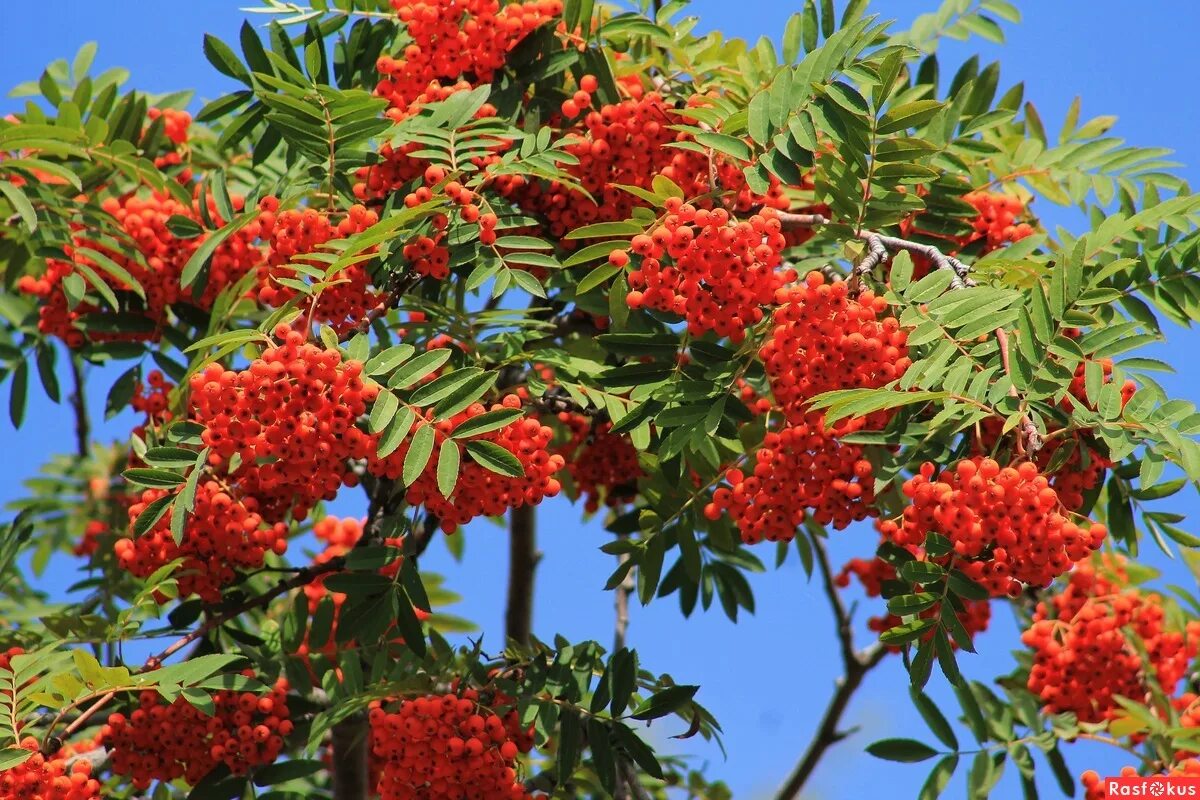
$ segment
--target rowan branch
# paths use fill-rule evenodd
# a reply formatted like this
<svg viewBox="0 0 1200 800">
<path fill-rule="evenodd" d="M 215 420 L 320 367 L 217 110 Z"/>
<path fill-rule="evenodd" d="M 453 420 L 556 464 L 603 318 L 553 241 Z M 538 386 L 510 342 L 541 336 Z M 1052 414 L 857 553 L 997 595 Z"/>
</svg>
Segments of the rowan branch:
<svg viewBox="0 0 1200 800">
<path fill-rule="evenodd" d="M 368 721 L 364 714 L 358 713 L 336 723 L 331 730 L 333 800 L 366 800 L 369 794 L 369 758 L 370 750 Z"/>
<path fill-rule="evenodd" d="M 531 641 L 535 569 L 541 555 L 536 550 L 536 511 L 532 505 L 523 505 L 510 510 L 510 566 L 505 621 L 507 638 L 522 644 L 527 644 Z"/>
<path fill-rule="evenodd" d="M 852 619 L 841 599 L 834 582 L 832 569 L 823 541 L 813 536 L 813 549 L 820 572 L 824 591 L 834 611 L 837 633 L 844 666 L 844 675 L 837 679 L 835 691 L 827 706 L 815 733 L 802 757 L 776 796 L 776 800 L 792 800 L 797 797 L 826 751 L 831 747 L 853 733 L 853 729 L 844 731 L 839 726 L 851 699 L 862 683 L 864 678 L 888 652 L 878 641 L 863 650 L 856 650 L 853 641 Z"/>
<path fill-rule="evenodd" d="M 1044 440 L 1036 425 L 1026 413 L 1022 412 L 1020 418 L 1021 435 L 1017 440 L 1018 452 L 1031 458 L 1044 446 Z M 1010 363 L 1010 348 L 1006 330 L 1002 327 L 995 329 L 995 333 L 1005 374 L 1011 378 L 1013 374 Z M 1015 385 L 1010 385 L 1009 396 L 1015 398 L 1020 398 Z"/>
<path fill-rule="evenodd" d="M 68 358 L 74 385 L 74 390 L 71 396 L 71 401 L 75 416 L 75 428 L 77 448 L 77 452 L 80 458 L 86 458 L 89 452 L 91 424 L 86 404 L 85 384 L 80 363 L 73 353 L 69 353 Z"/>
</svg>

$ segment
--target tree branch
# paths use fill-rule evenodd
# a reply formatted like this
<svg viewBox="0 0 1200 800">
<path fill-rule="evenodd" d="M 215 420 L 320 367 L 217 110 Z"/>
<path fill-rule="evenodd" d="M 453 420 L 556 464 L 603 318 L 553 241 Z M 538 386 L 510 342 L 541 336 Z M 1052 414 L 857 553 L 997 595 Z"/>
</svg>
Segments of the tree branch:
<svg viewBox="0 0 1200 800">
<path fill-rule="evenodd" d="M 613 651 L 614 653 L 625 647 L 629 620 L 629 599 L 636 586 L 633 567 L 626 574 L 620 583 L 616 586 L 614 604 L 616 614 L 615 618 Z M 622 553 L 617 556 L 619 564 L 625 564 L 630 558 L 629 553 Z"/>
<path fill-rule="evenodd" d="M 510 511 L 510 567 L 505 622 L 507 638 L 526 645 L 531 641 L 535 569 L 540 556 L 536 550 L 536 513 L 534 505 L 522 505 Z"/>
<path fill-rule="evenodd" d="M 73 353 L 67 353 L 74 384 L 74 391 L 71 396 L 71 400 L 75 416 L 75 429 L 77 444 L 77 453 L 82 458 L 86 458 L 89 452 L 90 436 L 90 420 L 86 404 L 85 384 L 80 363 Z"/>
<path fill-rule="evenodd" d="M 334 800 L 365 800 L 369 795 L 369 756 L 370 752 L 369 729 L 367 718 L 364 714 L 357 713 L 335 724 L 331 729 L 333 794 Z"/>
<path fill-rule="evenodd" d="M 826 751 L 853 732 L 840 729 L 841 720 L 851 700 L 867 673 L 877 665 L 888 652 L 878 641 L 860 652 L 854 648 L 852 622 L 834 583 L 832 569 L 823 541 L 813 536 L 812 544 L 821 575 L 825 593 L 834 611 L 838 638 L 843 661 L 845 674 L 837 680 L 835 691 L 828 704 L 809 746 L 776 796 L 776 800 L 792 800 L 797 797 Z"/>
</svg>

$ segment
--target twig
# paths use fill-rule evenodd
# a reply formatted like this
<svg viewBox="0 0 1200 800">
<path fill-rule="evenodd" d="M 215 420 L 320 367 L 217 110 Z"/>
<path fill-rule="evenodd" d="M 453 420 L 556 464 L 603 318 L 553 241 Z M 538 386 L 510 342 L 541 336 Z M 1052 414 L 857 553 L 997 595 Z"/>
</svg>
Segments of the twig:
<svg viewBox="0 0 1200 800">
<path fill-rule="evenodd" d="M 632 567 L 616 587 L 614 604 L 616 613 L 614 631 L 614 642 L 613 649 L 614 653 L 625 647 L 629 620 L 629 599 L 636 586 L 634 571 L 637 567 Z M 619 564 L 624 564 L 629 561 L 629 553 L 620 553 L 618 557 Z"/>
<path fill-rule="evenodd" d="M 90 420 L 86 404 L 85 385 L 80 362 L 73 353 L 69 353 L 68 357 L 74 384 L 74 391 L 71 398 L 75 416 L 75 429 L 77 444 L 77 453 L 82 458 L 86 458 L 89 452 L 90 434 Z"/>
<path fill-rule="evenodd" d="M 356 325 L 345 332 L 339 338 L 339 342 L 345 342 L 359 334 L 367 332 L 373 323 L 384 316 L 399 305 L 403 298 L 420 280 L 420 276 L 412 273 L 404 273 L 395 280 L 395 284 L 390 290 L 386 292 L 384 298 L 361 319 Z"/>
<path fill-rule="evenodd" d="M 1022 434 L 1017 441 L 1018 451 L 1031 459 L 1044 446 L 1044 440 L 1036 425 L 1026 413 L 1022 412 L 1020 419 L 1020 425 Z M 1010 349 L 1006 330 L 1002 326 L 994 331 L 997 341 L 1004 371 L 1011 379 L 1012 373 L 1010 362 Z M 1015 385 L 1010 385 L 1009 396 L 1015 398 L 1020 398 Z"/>
<path fill-rule="evenodd" d="M 853 731 L 839 730 L 841 719 L 853 695 L 861 685 L 865 675 L 882 660 L 887 651 L 878 641 L 860 652 L 854 648 L 851 619 L 834 584 L 832 569 L 823 542 L 814 536 L 812 544 L 821 573 L 824 591 L 835 613 L 838 638 L 842 655 L 845 674 L 836 681 L 836 689 L 827 706 L 812 740 L 802 757 L 776 796 L 776 800 L 793 800 L 799 793 L 824 754 L 830 747 L 849 736 Z"/>
<path fill-rule="evenodd" d="M 530 505 L 522 505 L 510 511 L 510 566 L 505 621 L 507 638 L 522 644 L 529 644 L 531 637 L 535 569 L 541 555 L 536 552 L 536 509 Z"/>
</svg>

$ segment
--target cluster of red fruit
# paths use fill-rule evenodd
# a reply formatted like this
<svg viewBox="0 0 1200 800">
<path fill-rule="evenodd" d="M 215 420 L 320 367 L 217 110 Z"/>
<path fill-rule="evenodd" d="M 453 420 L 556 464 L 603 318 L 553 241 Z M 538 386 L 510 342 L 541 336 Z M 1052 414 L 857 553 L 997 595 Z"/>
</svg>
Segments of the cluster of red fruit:
<svg viewBox="0 0 1200 800">
<path fill-rule="evenodd" d="M 283 748 L 284 740 L 294 730 L 287 703 L 288 683 L 281 677 L 269 693 L 261 695 L 250 692 L 220 691 L 213 694 L 214 711 L 209 716 L 180 697 L 166 704 L 155 689 L 140 692 L 138 707 L 129 714 L 113 713 L 101 729 L 100 742 L 110 750 L 112 770 L 117 774 L 128 776 L 136 789 L 145 790 L 154 781 L 172 781 L 181 778 L 193 786 L 222 763 L 235 775 L 244 775 L 252 768 L 274 762 Z"/>
<path fill-rule="evenodd" d="M 608 258 L 613 267 L 626 267 L 630 262 L 630 252 L 640 258 L 628 275 L 630 290 L 626 299 L 630 308 L 652 308 L 686 318 L 689 333 L 697 337 L 709 331 L 741 343 L 747 330 L 764 318 L 763 306 L 773 302 L 777 291 L 796 277 L 795 270 L 781 267 L 781 251 L 785 245 L 780 224 L 773 211 L 766 210 L 743 221 L 735 221 L 725 209 L 708 211 L 671 197 L 663 223 L 649 233 L 633 237 L 629 250 L 614 251 Z"/>
<path fill-rule="evenodd" d="M 372 754 L 380 776 L 376 790 L 382 800 L 526 800 L 531 797 L 518 778 L 515 766 L 519 754 L 529 752 L 533 745 L 532 731 L 521 728 L 516 710 L 497 713 L 477 690 L 468 689 L 460 692 L 401 700 L 398 704 L 373 702 L 369 714 Z"/>
<path fill-rule="evenodd" d="M 899 521 L 885 520 L 879 524 L 884 537 L 901 546 L 921 547 L 930 531 L 946 537 L 953 543 L 958 568 L 996 596 L 1017 596 L 1025 584 L 1042 588 L 1099 548 L 1107 532 L 1103 525 L 1096 523 L 1077 524 L 1067 517 L 1056 493 L 1034 463 L 1025 462 L 1016 467 L 1002 467 L 994 460 L 978 457 L 961 461 L 935 477 L 936 467 L 928 462 L 901 488 L 910 501 Z"/>
<path fill-rule="evenodd" d="M 65 759 L 57 756 L 49 758 L 40 753 L 36 739 L 29 737 L 20 742 L 19 747 L 34 753 L 19 765 L 0 771 L 0 800 L 101 800 L 101 784 L 91 776 L 91 764 L 86 760 L 79 760 L 69 767 Z"/>
<path fill-rule="evenodd" d="M 963 200 L 975 207 L 980 214 L 972 221 L 973 232 L 960 242 L 964 248 L 974 242 L 982 240 L 983 253 L 990 252 L 1034 234 L 1035 230 L 1030 224 L 1017 221 L 1025 213 L 1025 203 L 1017 196 L 981 191 L 972 191 L 963 196 Z"/>
<path fill-rule="evenodd" d="M 1120 560 L 1111 557 L 1099 565 L 1082 563 L 1071 573 L 1065 590 L 1038 604 L 1030 627 L 1022 635 L 1022 642 L 1033 650 L 1034 659 L 1028 681 L 1028 689 L 1043 700 L 1047 713 L 1074 712 L 1082 722 L 1103 722 L 1122 711 L 1113 698 L 1118 695 L 1140 702 L 1150 700 L 1148 681 L 1151 677 L 1168 694 L 1173 693 L 1180 679 L 1186 674 L 1200 642 L 1200 621 L 1190 621 L 1182 631 L 1169 627 L 1160 595 L 1130 588 Z M 1145 660 L 1127 636 L 1131 631 L 1145 648 Z"/>
<path fill-rule="evenodd" d="M 199 296 L 179 286 L 183 268 L 206 237 L 178 238 L 167 226 L 172 215 L 200 221 L 198 197 L 188 206 L 167 193 L 155 192 L 145 197 L 135 193 L 104 199 L 100 208 L 114 219 L 136 256 L 78 234 L 74 246 L 65 248 L 66 260 L 47 259 L 47 270 L 41 277 L 21 276 L 17 288 L 40 299 L 39 331 L 62 339 L 71 348 L 81 347 L 89 338 L 96 341 L 119 339 L 145 340 L 156 339 L 167 320 L 167 307 L 185 301 L 208 309 L 221 290 L 234 283 L 261 262 L 262 252 L 253 245 L 260 229 L 255 221 L 227 238 L 218 246 L 210 261 L 204 289 Z M 71 276 L 85 279 L 89 288 L 92 281 L 102 281 L 134 312 L 146 318 L 145 330 L 132 329 L 116 333 L 98 329 L 84 330 L 90 316 L 102 310 L 99 305 L 85 300 L 72 307 L 63 284 Z M 144 302 L 132 292 L 134 287 L 87 251 L 91 250 L 112 263 L 139 283 L 145 296 Z M 220 223 L 214 201 L 210 196 L 207 201 L 212 216 Z M 234 210 L 240 210 L 245 200 L 238 196 L 231 197 Z"/>
<path fill-rule="evenodd" d="M 382 57 L 377 66 L 383 77 L 375 88 L 375 94 L 388 99 L 390 105 L 407 116 L 424 106 L 431 89 L 440 89 L 445 82 L 456 84 L 461 76 L 470 75 L 478 85 L 490 83 L 496 71 L 503 67 L 506 54 L 531 32 L 562 12 L 562 0 L 531 0 L 501 4 L 498 0 L 458 0 L 452 3 L 423 0 L 390 0 L 410 40 L 400 59 Z"/>
<path fill-rule="evenodd" d="M 272 195 L 259 201 L 261 234 L 267 243 L 267 256 L 258 268 L 257 300 L 265 306 L 281 307 L 297 295 L 298 290 L 280 280 L 294 281 L 301 277 L 294 265 L 304 265 L 326 271 L 327 264 L 303 256 L 317 251 L 320 246 L 334 239 L 347 238 L 363 231 L 378 222 L 378 213 L 361 205 L 351 206 L 336 224 L 329 214 L 310 207 L 279 211 L 279 200 Z M 340 333 L 358 324 L 381 299 L 381 293 L 370 289 L 370 279 L 362 264 L 351 264 L 325 279 L 333 281 L 300 306 L 303 310 L 311 310 L 313 320 L 329 323 Z"/>
<path fill-rule="evenodd" d="M 443 530 L 449 532 L 477 517 L 501 515 L 511 508 L 539 504 L 543 498 L 557 496 L 562 486 L 554 476 L 564 465 L 563 455 L 549 452 L 554 431 L 536 419 L 524 418 L 471 439 L 493 442 L 515 456 L 524 470 L 520 477 L 510 477 L 496 473 L 467 458 L 462 459 L 456 486 L 449 497 L 444 497 L 438 487 L 436 458 L 430 460 L 423 472 L 408 488 L 406 499 L 411 506 L 423 506 L 433 516 L 439 519 Z M 489 408 L 478 402 L 447 420 L 432 423 L 433 411 L 424 411 L 417 424 L 434 426 L 435 439 L 434 452 L 439 453 L 441 445 L 460 425 L 490 410 L 515 409 L 522 405 L 517 395 L 509 395 Z M 394 480 L 400 477 L 411 439 L 383 459 L 375 457 L 373 448 L 367 467 L 372 474 Z"/>
<path fill-rule="evenodd" d="M 196 595 L 206 602 L 219 602 L 221 588 L 234 582 L 237 575 L 236 570 L 261 567 L 267 552 L 281 554 L 286 550 L 288 527 L 282 522 L 266 525 L 255 498 L 241 495 L 214 478 L 198 483 L 193 511 L 186 522 L 182 541 L 177 545 L 171 531 L 171 515 L 182 512 L 172 507 L 147 533 L 135 538 L 118 538 L 113 545 L 119 566 L 140 578 L 147 578 L 164 565 L 178 559 L 183 559 L 176 574 L 180 597 Z M 131 524 L 153 502 L 167 495 L 168 491 L 161 489 L 146 489 L 128 509 Z"/>
<path fill-rule="evenodd" d="M 627 436 L 611 433 L 612 421 L 598 422 L 587 416 L 570 412 L 561 412 L 557 417 L 567 431 L 570 439 L 557 451 L 562 455 L 578 495 L 584 497 L 586 511 L 593 514 L 602 504 L 612 507 L 633 501 L 637 494 L 637 481 L 643 474 L 638 459 L 638 453 Z"/>
<path fill-rule="evenodd" d="M 880 597 L 883 593 L 885 584 L 899 579 L 895 566 L 881 558 L 875 557 L 870 559 L 856 558 L 850 560 L 835 577 L 836 585 L 843 588 L 849 587 L 851 576 L 858 578 L 868 597 Z M 988 600 L 975 600 L 961 599 L 963 609 L 955 611 L 955 615 L 965 631 L 971 638 L 987 629 L 991 616 L 991 606 Z M 869 629 L 878 633 L 883 633 L 903 623 L 902 618 L 890 613 L 880 616 L 871 616 L 867 621 Z M 919 618 L 936 619 L 940 615 L 941 604 L 937 603 L 918 614 Z M 910 548 L 913 555 L 919 558 L 923 557 L 922 549 Z M 900 652 L 901 646 L 890 646 L 891 652 Z M 932 628 L 923 638 L 927 639 L 935 635 Z M 958 643 L 951 639 L 951 646 L 957 650 Z"/>
<path fill-rule="evenodd" d="M 816 396 L 825 392 L 848 388 L 881 387 L 902 376 L 910 364 L 907 346 L 907 333 L 894 317 L 885 316 L 888 307 L 885 300 L 867 291 L 851 298 L 848 283 L 843 281 L 828 283 L 820 272 L 809 272 L 802 285 L 781 289 L 775 299 L 774 326 L 767 340 L 759 352 L 776 405 L 790 424 L 813 421 L 809 402 Z M 853 423 L 855 429 L 882 427 L 889 417 L 885 411 L 871 416 L 844 421 L 843 426 Z"/>
<path fill-rule="evenodd" d="M 190 419 L 204 425 L 203 442 L 212 449 L 208 460 L 213 469 L 224 469 L 245 494 L 256 498 L 264 516 L 274 523 L 287 515 L 302 520 L 317 501 L 332 499 L 343 484 L 352 485 L 357 482 L 346 461 L 365 458 L 372 448 L 369 437 L 354 425 L 380 390 L 375 383 L 364 383 L 361 362 L 342 358 L 341 353 L 306 341 L 303 334 L 279 324 L 274 335 L 284 343 L 266 349 L 242 371 L 227 370 L 214 363 L 190 377 Z"/>
</svg>

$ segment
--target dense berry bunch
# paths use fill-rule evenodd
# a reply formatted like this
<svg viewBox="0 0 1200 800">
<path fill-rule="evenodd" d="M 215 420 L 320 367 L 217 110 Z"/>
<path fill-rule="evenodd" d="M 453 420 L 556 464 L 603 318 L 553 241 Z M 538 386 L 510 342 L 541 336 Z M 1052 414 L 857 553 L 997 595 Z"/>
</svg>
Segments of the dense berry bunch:
<svg viewBox="0 0 1200 800">
<path fill-rule="evenodd" d="M 85 760 L 79 760 L 69 767 L 62 758 L 47 758 L 38 751 L 37 741 L 33 738 L 26 738 L 20 742 L 20 747 L 34 754 L 17 766 L 0 771 L 0 800 L 101 800 L 100 783 L 91 776 L 91 764 Z"/>
<path fill-rule="evenodd" d="M 317 501 L 333 499 L 340 487 L 357 480 L 345 462 L 366 457 L 370 444 L 368 436 L 354 426 L 379 389 L 362 381 L 362 363 L 343 359 L 340 353 L 305 341 L 304 335 L 280 324 L 274 333 L 284 344 L 268 348 L 244 370 L 233 371 L 214 364 L 191 376 L 191 419 L 204 425 L 203 443 L 212 448 L 209 460 L 214 469 L 225 469 L 244 493 L 255 498 L 265 519 L 279 522 L 289 513 L 300 520 Z M 236 454 L 241 464 L 230 464 Z"/>
<path fill-rule="evenodd" d="M 865 292 L 856 298 L 850 297 L 847 282 L 827 283 L 821 272 L 810 272 L 802 285 L 780 290 L 777 294 L 779 305 L 774 315 L 774 328 L 759 353 L 776 403 L 791 424 L 803 423 L 809 415 L 808 402 L 818 394 L 839 389 L 881 387 L 901 376 L 911 362 L 907 354 L 907 335 L 895 318 L 882 316 L 888 307 L 884 299 Z M 872 418 L 855 421 L 857 427 L 878 427 L 886 423 L 887 415 L 881 413 Z"/>
<path fill-rule="evenodd" d="M 1111 578 L 1124 577 L 1118 568 L 1107 576 L 1089 564 L 1081 564 L 1072 572 L 1066 591 L 1038 604 L 1031 627 L 1022 634 L 1022 642 L 1032 649 L 1034 656 L 1027 687 L 1042 699 L 1049 713 L 1072 711 L 1084 722 L 1101 722 L 1122 710 L 1113 698 L 1116 694 L 1140 702 L 1150 700 L 1146 671 L 1148 666 L 1157 684 L 1170 695 L 1196 655 L 1200 632 L 1200 622 L 1189 622 L 1184 632 L 1168 628 L 1161 596 L 1132 589 L 1122 590 Z M 1145 662 L 1125 631 L 1132 631 L 1146 651 Z"/>
<path fill-rule="evenodd" d="M 220 600 L 220 588 L 235 581 L 237 570 L 260 568 L 268 552 L 281 554 L 286 550 L 288 529 L 284 523 L 267 524 L 259 512 L 259 506 L 254 497 L 242 496 L 213 479 L 199 481 L 193 511 L 185 523 L 182 541 L 177 545 L 171 531 L 171 517 L 179 509 L 171 508 L 149 531 L 135 538 L 122 538 L 115 541 L 114 550 L 119 565 L 137 577 L 147 578 L 164 565 L 176 559 L 183 559 L 177 575 L 180 596 L 197 595 L 206 602 L 214 603 Z M 170 493 L 160 489 L 147 489 L 128 509 L 131 525 L 151 503 Z"/>
<path fill-rule="evenodd" d="M 515 709 L 502 716 L 481 703 L 480 694 L 474 690 L 465 690 L 458 694 L 434 695 L 401 701 L 393 711 L 386 704 L 374 702 L 369 713 L 372 753 L 381 771 L 376 790 L 382 800 L 524 800 L 530 796 L 518 778 L 515 768 L 517 756 L 532 749 L 532 734 L 521 728 Z"/>
<path fill-rule="evenodd" d="M 252 768 L 272 763 L 279 755 L 293 728 L 287 703 L 288 683 L 281 677 L 267 694 L 259 695 L 251 692 L 221 691 L 213 695 L 214 710 L 210 717 L 180 697 L 168 704 L 164 702 L 156 690 L 146 690 L 140 694 L 137 708 L 127 715 L 120 713 L 111 714 L 101 732 L 101 741 L 110 751 L 113 772 L 130 777 L 135 789 L 144 790 L 154 781 L 171 781 L 181 778 L 193 786 L 221 763 L 236 775 L 246 774 Z"/>
<path fill-rule="evenodd" d="M 848 587 L 852 576 L 858 579 L 868 597 L 880 597 L 887 583 L 898 580 L 896 569 L 891 563 L 877 557 L 871 559 L 855 558 L 850 560 L 835 577 L 836 585 L 843 588 Z M 991 616 L 990 601 L 986 600 L 962 600 L 962 609 L 956 610 L 955 614 L 963 628 L 971 638 L 987 629 Z M 883 633 L 903 623 L 902 617 L 889 613 L 879 616 L 868 617 L 867 624 L 870 630 Z M 941 609 L 939 603 L 919 613 L 920 618 L 938 618 Z M 935 632 L 931 629 L 923 638 L 929 639 Z M 957 650 L 958 643 L 951 639 L 951 646 Z M 888 648 L 899 653 L 899 645 Z M 915 556 L 921 556 L 921 551 L 916 549 Z"/>
<path fill-rule="evenodd" d="M 972 221 L 973 232 L 962 243 L 963 247 L 981 239 L 985 253 L 1033 235 L 1035 231 L 1030 224 L 1017 221 L 1025 213 L 1025 204 L 1020 198 L 1010 195 L 980 191 L 974 191 L 965 195 L 962 199 L 975 207 L 980 214 Z"/>
<path fill-rule="evenodd" d="M 136 257 L 78 234 L 72 246 L 64 248 L 66 259 L 47 259 L 47 272 L 38 278 L 26 274 L 18 280 L 18 289 L 39 298 L 39 331 L 62 339 L 69 347 L 78 348 L 89 338 L 98 341 L 115 339 L 154 340 L 167 320 L 167 307 L 182 301 L 208 309 L 219 293 L 254 268 L 263 256 L 254 243 L 260 229 L 254 222 L 225 239 L 217 248 L 209 264 L 204 291 L 198 295 L 179 286 L 183 268 L 205 237 L 179 238 L 169 230 L 167 222 L 173 215 L 199 221 L 198 200 L 187 206 L 171 195 L 155 192 L 147 196 L 135 194 L 106 198 L 100 206 L 124 232 Z M 102 308 L 87 298 L 72 307 L 63 284 L 71 276 L 103 281 L 129 310 L 145 318 L 141 327 L 129 324 L 118 334 L 93 326 L 88 329 L 89 318 Z M 145 300 L 137 296 L 128 282 L 108 266 L 110 261 L 140 284 Z M 232 197 L 235 210 L 241 210 L 243 198 Z M 94 298 L 99 294 L 90 283 L 84 284 Z M 102 256 L 98 260 L 89 250 Z"/>
<path fill-rule="evenodd" d="M 329 264 L 303 257 L 331 240 L 350 237 L 365 230 L 379 221 L 377 213 L 360 205 L 351 206 L 341 220 L 336 222 L 327 214 L 310 207 L 291 209 L 280 212 L 278 199 L 269 195 L 259 202 L 262 235 L 268 242 L 268 255 L 258 269 L 257 299 L 264 305 L 278 307 L 295 297 L 299 290 L 279 281 L 300 279 L 301 275 L 293 264 L 302 264 L 325 271 Z M 345 331 L 362 320 L 369 310 L 380 302 L 382 294 L 371 288 L 369 275 L 361 264 L 351 264 L 326 279 L 334 281 L 300 305 L 302 309 L 311 309 L 313 320 L 330 323 L 337 332 Z"/>
<path fill-rule="evenodd" d="M 437 458 L 431 459 L 422 473 L 407 490 L 406 501 L 413 506 L 423 506 L 429 514 L 440 520 L 443 530 L 449 532 L 477 517 L 500 515 L 513 508 L 540 503 L 543 498 L 557 495 L 562 485 L 553 475 L 565 466 L 563 456 L 549 451 L 553 430 L 536 419 L 521 418 L 502 428 L 473 438 L 492 442 L 515 456 L 523 468 L 523 476 L 511 477 L 494 472 L 463 456 L 456 486 L 448 499 L 442 495 L 437 484 Z M 478 402 L 447 420 L 432 422 L 433 410 L 426 411 L 417 424 L 434 424 L 435 438 L 434 453 L 440 452 L 441 445 L 459 425 L 490 410 L 521 407 L 520 399 L 513 394 L 489 408 Z M 384 459 L 375 458 L 373 446 L 367 468 L 374 474 L 394 480 L 400 476 L 409 445 L 407 441 Z"/>
<path fill-rule="evenodd" d="M 570 434 L 570 438 L 559 450 L 566 462 L 566 467 L 575 485 L 576 492 L 585 498 L 585 508 L 589 513 L 599 510 L 601 502 L 611 507 L 632 501 L 637 496 L 637 481 L 643 474 L 638 459 L 638 453 L 627 436 L 611 433 L 612 422 L 595 423 L 591 418 L 571 412 L 561 412 L 558 417 Z"/>
<path fill-rule="evenodd" d="M 764 541 L 790 541 L 809 510 L 817 522 L 840 529 L 875 514 L 873 472 L 870 463 L 864 459 L 861 446 L 840 442 L 824 430 L 823 424 L 814 426 L 806 423 L 767 432 L 761 446 L 754 454 L 755 463 L 751 475 L 737 468 L 726 471 L 725 478 L 729 485 L 718 488 L 704 510 L 707 518 L 716 519 L 724 512 L 728 512 L 738 527 L 744 542 L 752 544 Z"/>
<path fill-rule="evenodd" d="M 461 76 L 469 74 L 480 84 L 490 83 L 496 71 L 503 67 L 506 54 L 527 35 L 562 11 L 562 0 L 531 0 L 501 4 L 498 0 L 456 0 L 452 2 L 437 2 L 429 0 L 390 0 L 411 41 L 404 49 L 402 58 L 380 57 L 376 66 L 383 77 L 374 89 L 377 95 L 387 98 L 391 106 L 406 113 L 421 107 L 423 96 L 443 82 L 455 82 Z"/>
<path fill-rule="evenodd" d="M 712 331 L 735 342 L 743 341 L 747 329 L 763 319 L 763 306 L 774 301 L 777 290 L 796 277 L 794 269 L 780 267 L 784 239 L 778 219 L 768 210 L 742 221 L 734 221 L 725 209 L 703 210 L 672 197 L 662 224 L 649 233 L 633 237 L 629 251 L 613 251 L 609 262 L 620 268 L 630 263 L 630 252 L 640 258 L 627 276 L 631 290 L 626 297 L 630 308 L 651 308 L 685 317 L 692 336 Z"/>
<path fill-rule="evenodd" d="M 1076 524 L 1067 517 L 1056 492 L 1032 462 L 1004 468 L 991 459 L 977 458 L 962 461 L 935 477 L 935 466 L 926 462 L 919 474 L 904 483 L 903 492 L 910 500 L 899 522 L 889 520 L 880 524 L 885 537 L 902 546 L 921 546 L 930 531 L 951 539 L 961 570 L 996 596 L 1019 594 L 1023 584 L 1043 587 L 1098 548 L 1106 535 L 1105 526 L 1095 523 Z"/>
</svg>

